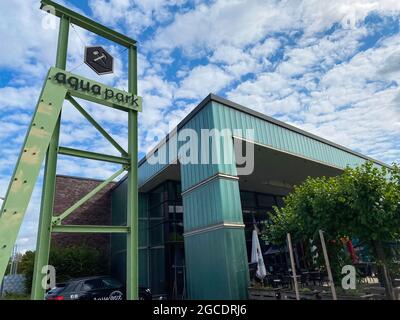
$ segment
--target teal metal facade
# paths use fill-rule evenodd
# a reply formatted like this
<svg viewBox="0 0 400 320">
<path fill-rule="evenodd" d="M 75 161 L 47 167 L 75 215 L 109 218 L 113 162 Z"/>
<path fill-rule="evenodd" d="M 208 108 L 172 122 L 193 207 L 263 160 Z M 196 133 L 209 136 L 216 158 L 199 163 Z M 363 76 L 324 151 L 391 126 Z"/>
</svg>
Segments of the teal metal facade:
<svg viewBox="0 0 400 320">
<path fill-rule="evenodd" d="M 237 171 L 235 164 L 180 164 L 183 211 L 187 297 L 193 299 L 246 299 L 247 289 L 249 278 L 243 220 Z M 200 135 L 201 129 L 254 129 L 253 143 L 341 169 L 347 166 L 355 166 L 372 159 L 308 133 L 216 96 L 210 95 L 178 125 L 177 130 L 193 129 Z M 149 277 L 165 276 L 161 273 L 156 275 L 157 263 L 163 263 L 159 256 L 149 252 L 148 234 L 149 226 L 140 220 L 140 258 L 140 283 L 149 284 Z M 169 164 L 151 164 L 144 158 L 139 164 L 139 188 L 150 181 L 166 168 Z M 126 193 L 124 182 L 115 190 L 113 198 L 113 216 L 122 216 L 126 209 L 122 206 L 123 198 Z M 169 148 L 172 138 L 168 136 L 153 152 L 164 155 L 169 159 Z M 144 193 L 140 198 L 139 217 L 145 217 L 146 213 L 147 199 Z M 234 155 L 232 140 L 228 145 L 221 145 Z M 237 131 L 235 138 L 248 139 Z M 384 164 L 375 161 L 379 166 Z"/>
</svg>

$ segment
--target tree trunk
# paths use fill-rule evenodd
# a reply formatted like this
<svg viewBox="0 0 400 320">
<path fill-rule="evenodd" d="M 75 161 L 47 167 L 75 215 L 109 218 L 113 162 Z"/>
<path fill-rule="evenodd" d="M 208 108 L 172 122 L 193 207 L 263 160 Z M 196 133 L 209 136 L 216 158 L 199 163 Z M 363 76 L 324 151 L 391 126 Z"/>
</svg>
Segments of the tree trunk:
<svg viewBox="0 0 400 320">
<path fill-rule="evenodd" d="M 373 244 L 376 255 L 375 255 L 377 259 L 378 271 L 381 275 L 381 278 L 383 282 L 385 289 L 386 297 L 389 299 L 394 300 L 394 295 L 392 283 L 390 273 L 388 269 L 386 257 L 383 245 L 381 241 L 375 241 Z"/>
</svg>

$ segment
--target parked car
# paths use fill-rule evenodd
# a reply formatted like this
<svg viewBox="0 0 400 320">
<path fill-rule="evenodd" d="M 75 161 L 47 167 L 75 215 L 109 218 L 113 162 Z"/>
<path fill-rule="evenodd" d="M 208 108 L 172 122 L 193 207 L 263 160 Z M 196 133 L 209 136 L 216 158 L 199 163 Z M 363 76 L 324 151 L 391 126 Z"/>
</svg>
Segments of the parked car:
<svg viewBox="0 0 400 320">
<path fill-rule="evenodd" d="M 126 300 L 126 293 L 125 286 L 120 282 L 114 278 L 106 276 L 95 276 L 93 277 L 88 277 L 73 279 L 65 283 L 56 284 L 56 287 L 47 292 L 45 299 L 48 300 Z M 149 288 L 139 287 L 139 300 L 151 300 L 152 298 L 151 290 Z"/>
</svg>

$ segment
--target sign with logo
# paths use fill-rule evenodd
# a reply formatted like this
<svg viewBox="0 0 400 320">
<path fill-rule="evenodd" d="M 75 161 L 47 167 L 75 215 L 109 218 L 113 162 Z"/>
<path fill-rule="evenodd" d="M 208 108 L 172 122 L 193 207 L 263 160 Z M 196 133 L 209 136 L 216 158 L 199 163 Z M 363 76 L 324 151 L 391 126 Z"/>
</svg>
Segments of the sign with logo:
<svg viewBox="0 0 400 320">
<path fill-rule="evenodd" d="M 94 46 L 92 47 L 86 47 L 85 49 L 84 62 L 93 70 L 99 75 L 108 74 L 113 72 L 113 58 L 103 47 L 99 46 Z"/>
<path fill-rule="evenodd" d="M 142 98 L 125 91 L 110 87 L 100 83 L 57 68 L 53 67 L 49 70 L 48 80 L 58 85 L 65 87 L 71 95 L 97 103 L 123 110 L 130 110 L 142 111 Z"/>
</svg>

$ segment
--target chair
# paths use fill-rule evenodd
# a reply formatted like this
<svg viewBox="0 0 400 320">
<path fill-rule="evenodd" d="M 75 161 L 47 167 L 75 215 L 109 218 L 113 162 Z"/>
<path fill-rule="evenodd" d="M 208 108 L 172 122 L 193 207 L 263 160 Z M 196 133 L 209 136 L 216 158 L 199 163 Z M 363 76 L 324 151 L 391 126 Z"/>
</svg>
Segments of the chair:
<svg viewBox="0 0 400 320">
<path fill-rule="evenodd" d="M 258 266 L 257 262 L 252 262 L 248 264 L 249 272 L 251 281 L 252 280 L 256 277 L 257 268 L 257 264 Z"/>
<path fill-rule="evenodd" d="M 301 287 L 306 287 L 308 285 L 309 279 L 309 273 L 305 271 L 300 273 L 300 283 Z"/>
</svg>

